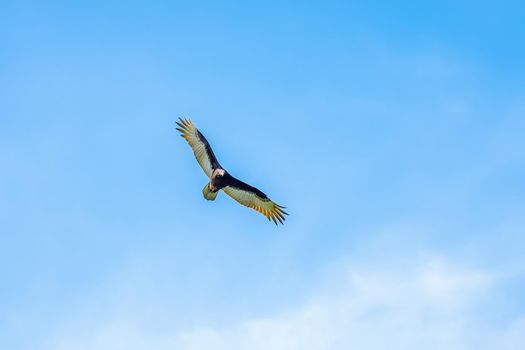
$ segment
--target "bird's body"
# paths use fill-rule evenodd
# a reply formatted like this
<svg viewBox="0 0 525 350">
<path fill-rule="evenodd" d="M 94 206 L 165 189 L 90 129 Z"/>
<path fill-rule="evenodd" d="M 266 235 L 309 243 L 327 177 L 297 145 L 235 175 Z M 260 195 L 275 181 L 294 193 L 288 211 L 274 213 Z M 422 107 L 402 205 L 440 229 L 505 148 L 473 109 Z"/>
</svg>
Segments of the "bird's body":
<svg viewBox="0 0 525 350">
<path fill-rule="evenodd" d="M 198 162 L 210 180 L 203 189 L 203 196 L 208 200 L 215 200 L 219 191 L 222 190 L 231 197 L 240 203 L 248 207 L 255 209 L 277 224 L 277 222 L 283 223 L 287 214 L 283 209 L 283 207 L 270 200 L 263 192 L 254 187 L 239 180 L 232 176 L 220 165 L 204 135 L 194 126 L 192 122 L 186 119 L 180 119 L 177 130 L 182 133 L 182 137 L 186 139 L 193 151 Z"/>
</svg>

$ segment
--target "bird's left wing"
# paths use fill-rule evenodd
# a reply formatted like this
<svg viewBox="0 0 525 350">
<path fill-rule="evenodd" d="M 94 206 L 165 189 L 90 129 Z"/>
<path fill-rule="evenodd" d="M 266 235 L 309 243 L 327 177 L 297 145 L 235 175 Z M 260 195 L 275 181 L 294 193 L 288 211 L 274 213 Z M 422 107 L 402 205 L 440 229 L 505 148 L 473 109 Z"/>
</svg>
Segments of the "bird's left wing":
<svg viewBox="0 0 525 350">
<path fill-rule="evenodd" d="M 233 181 L 227 186 L 222 189 L 225 193 L 243 205 L 256 210 L 261 213 L 267 218 L 277 224 L 278 220 L 282 225 L 285 220 L 285 215 L 289 215 L 283 210 L 284 208 L 271 200 L 263 193 L 259 190 L 237 179 L 233 178 Z"/>
<path fill-rule="evenodd" d="M 197 160 L 200 165 L 208 177 L 210 177 L 215 169 L 220 168 L 220 165 L 215 156 L 211 147 L 205 137 L 199 131 L 190 120 L 184 118 L 179 118 L 180 122 L 175 123 L 180 127 L 176 129 L 181 132 L 181 136 L 186 139 L 186 140 L 192 149 Z"/>
</svg>

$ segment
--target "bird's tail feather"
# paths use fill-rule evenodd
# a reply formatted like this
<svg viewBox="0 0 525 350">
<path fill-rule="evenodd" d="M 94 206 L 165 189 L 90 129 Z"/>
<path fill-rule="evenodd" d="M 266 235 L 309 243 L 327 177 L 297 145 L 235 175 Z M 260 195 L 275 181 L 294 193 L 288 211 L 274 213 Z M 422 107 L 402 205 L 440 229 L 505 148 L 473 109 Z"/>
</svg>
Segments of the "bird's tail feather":
<svg viewBox="0 0 525 350">
<path fill-rule="evenodd" d="M 218 191 L 211 191 L 209 187 L 209 184 L 206 184 L 202 191 L 204 197 L 205 199 L 213 201 L 217 197 Z"/>
</svg>

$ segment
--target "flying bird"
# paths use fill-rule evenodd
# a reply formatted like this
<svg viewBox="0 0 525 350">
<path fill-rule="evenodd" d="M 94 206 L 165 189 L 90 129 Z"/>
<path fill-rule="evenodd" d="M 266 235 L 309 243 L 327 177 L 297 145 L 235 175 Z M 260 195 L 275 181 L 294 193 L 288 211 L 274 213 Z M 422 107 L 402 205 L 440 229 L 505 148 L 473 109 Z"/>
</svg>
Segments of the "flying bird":
<svg viewBox="0 0 525 350">
<path fill-rule="evenodd" d="M 210 145 L 204 136 L 194 125 L 190 120 L 183 118 L 179 118 L 177 131 L 181 132 L 181 136 L 186 140 L 192 149 L 198 162 L 210 180 L 203 188 L 202 193 L 207 200 L 215 200 L 220 189 L 241 204 L 257 211 L 264 215 L 268 220 L 272 220 L 277 226 L 277 222 L 283 223 L 285 219 L 285 215 L 289 215 L 282 209 L 286 208 L 277 204 L 268 198 L 262 191 L 231 176 L 219 163 Z"/>
</svg>

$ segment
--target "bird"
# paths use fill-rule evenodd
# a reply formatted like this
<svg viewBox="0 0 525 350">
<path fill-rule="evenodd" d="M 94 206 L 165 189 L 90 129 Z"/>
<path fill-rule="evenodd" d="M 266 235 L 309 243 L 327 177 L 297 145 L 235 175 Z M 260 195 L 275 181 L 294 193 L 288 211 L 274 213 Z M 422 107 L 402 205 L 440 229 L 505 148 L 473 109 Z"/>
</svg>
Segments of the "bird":
<svg viewBox="0 0 525 350">
<path fill-rule="evenodd" d="M 226 194 L 241 204 L 245 206 L 253 209 L 264 215 L 267 219 L 273 221 L 277 226 L 277 223 L 283 224 L 288 213 L 284 211 L 285 207 L 279 205 L 273 201 L 264 193 L 258 189 L 234 177 L 220 165 L 209 143 L 204 136 L 195 126 L 192 121 L 186 118 L 179 118 L 176 130 L 180 132 L 182 137 L 186 140 L 192 149 L 197 161 L 210 180 L 204 187 L 202 191 L 204 198 L 211 201 L 215 200 L 220 190 L 224 191 Z"/>
</svg>

